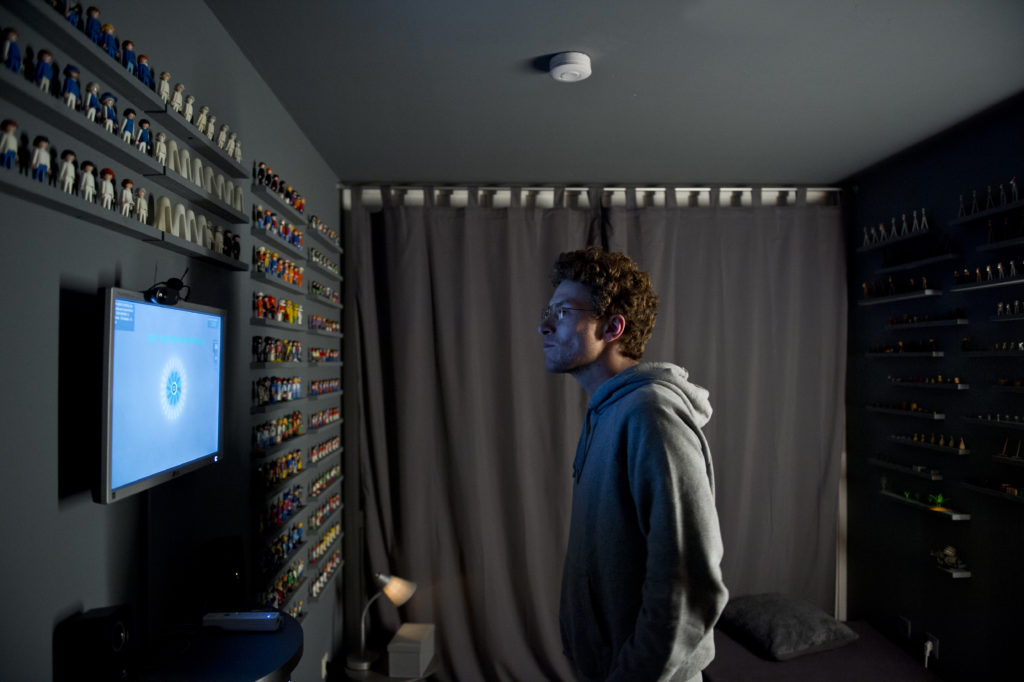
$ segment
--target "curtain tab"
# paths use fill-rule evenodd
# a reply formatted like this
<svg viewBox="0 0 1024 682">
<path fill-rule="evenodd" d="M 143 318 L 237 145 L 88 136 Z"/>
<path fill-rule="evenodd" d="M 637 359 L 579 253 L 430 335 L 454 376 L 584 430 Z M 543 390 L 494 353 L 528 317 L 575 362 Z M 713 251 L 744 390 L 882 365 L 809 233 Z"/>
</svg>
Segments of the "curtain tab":
<svg viewBox="0 0 1024 682">
<path fill-rule="evenodd" d="M 431 185 L 423 188 L 423 203 L 425 208 L 433 208 L 435 204 L 435 187 Z"/>
<path fill-rule="evenodd" d="M 805 186 L 801 186 L 796 189 L 796 205 L 800 207 L 805 207 L 807 204 L 807 189 Z"/>
<path fill-rule="evenodd" d="M 637 195 L 635 187 L 626 187 L 625 192 L 625 206 L 627 210 L 635 210 L 637 207 Z"/>
<path fill-rule="evenodd" d="M 721 186 L 713 185 L 709 187 L 709 207 L 716 208 L 720 205 Z"/>
<path fill-rule="evenodd" d="M 762 207 L 762 188 L 759 186 L 755 186 L 751 188 L 751 205 L 756 208 Z"/>
<path fill-rule="evenodd" d="M 510 207 L 514 208 L 518 208 L 522 207 L 522 187 L 516 186 L 512 186 L 510 189 Z"/>
<path fill-rule="evenodd" d="M 474 208 L 479 206 L 479 186 L 469 186 L 467 189 L 467 207 Z"/>
<path fill-rule="evenodd" d="M 553 208 L 563 208 L 566 206 L 565 199 L 565 186 L 555 186 L 553 189 Z"/>
<path fill-rule="evenodd" d="M 677 208 L 677 204 L 676 187 L 672 186 L 667 186 L 665 189 L 665 199 L 664 204 L 666 208 Z"/>
</svg>

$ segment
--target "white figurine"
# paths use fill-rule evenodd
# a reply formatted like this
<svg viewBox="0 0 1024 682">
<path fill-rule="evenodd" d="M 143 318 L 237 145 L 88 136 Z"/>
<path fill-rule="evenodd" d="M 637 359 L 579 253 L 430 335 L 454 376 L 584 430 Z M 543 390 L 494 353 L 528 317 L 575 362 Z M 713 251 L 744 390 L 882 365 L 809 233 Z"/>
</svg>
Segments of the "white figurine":
<svg viewBox="0 0 1024 682">
<path fill-rule="evenodd" d="M 922 232 L 926 232 L 930 229 L 927 221 L 925 208 L 921 208 L 921 218 L 920 229 Z"/>
<path fill-rule="evenodd" d="M 233 155 L 236 142 L 237 135 L 235 132 L 231 132 L 228 136 L 224 149 L 229 156 Z"/>
<path fill-rule="evenodd" d="M 204 105 L 199 108 L 199 113 L 196 119 L 195 124 L 200 133 L 205 134 L 206 125 L 209 113 L 209 107 Z"/>
<path fill-rule="evenodd" d="M 208 119 L 207 126 L 206 130 L 204 131 L 209 140 L 213 140 L 215 129 L 216 116 L 210 115 Z"/>
<path fill-rule="evenodd" d="M 106 168 L 101 171 L 100 176 L 101 181 L 100 186 L 100 192 L 101 204 L 105 209 L 112 210 L 115 197 L 115 192 L 113 182 L 115 176 L 112 170 Z"/>
<path fill-rule="evenodd" d="M 227 124 L 223 124 L 220 129 L 217 139 L 217 145 L 219 149 L 224 149 L 226 143 L 229 127 Z"/>
<path fill-rule="evenodd" d="M 144 224 L 148 223 L 148 206 L 147 193 L 145 188 L 138 188 L 136 195 L 135 208 L 138 221 Z"/>
<path fill-rule="evenodd" d="M 74 163 L 75 159 L 75 153 L 69 150 L 60 155 L 62 159 L 58 178 L 64 192 L 69 194 L 73 193 L 76 176 L 76 172 Z"/>
<path fill-rule="evenodd" d="M 170 88 L 170 74 L 167 72 L 161 72 L 157 88 L 157 93 L 165 104 L 165 105 L 169 103 L 171 97 Z"/>
<path fill-rule="evenodd" d="M 99 84 L 90 81 L 87 86 L 86 93 L 83 102 L 83 108 L 86 118 L 91 121 L 96 121 L 97 115 L 100 111 L 99 90 Z"/>
<path fill-rule="evenodd" d="M 183 114 L 187 122 L 191 123 L 193 116 L 193 110 L 195 98 L 193 95 L 187 95 L 185 99 Z"/>
<path fill-rule="evenodd" d="M 120 200 L 121 206 L 121 214 L 126 217 L 131 217 L 135 204 L 133 188 L 133 182 L 129 179 L 124 179 L 121 184 L 122 188 Z"/>
<path fill-rule="evenodd" d="M 156 135 L 155 156 L 156 160 L 162 165 L 166 165 L 167 157 L 167 150 L 166 135 L 162 132 L 158 132 Z"/>
<path fill-rule="evenodd" d="M 182 113 L 184 93 L 184 84 L 178 83 L 174 86 L 174 90 L 170 102 L 170 108 L 177 113 Z"/>
<path fill-rule="evenodd" d="M 95 167 L 91 162 L 85 161 L 82 165 L 79 181 L 79 194 L 87 201 L 91 203 L 95 201 L 96 189 L 95 177 L 93 173 Z"/>
<path fill-rule="evenodd" d="M 236 141 L 235 145 L 234 154 L 234 158 L 237 163 L 242 163 L 242 154 L 241 145 L 240 141 Z"/>
</svg>

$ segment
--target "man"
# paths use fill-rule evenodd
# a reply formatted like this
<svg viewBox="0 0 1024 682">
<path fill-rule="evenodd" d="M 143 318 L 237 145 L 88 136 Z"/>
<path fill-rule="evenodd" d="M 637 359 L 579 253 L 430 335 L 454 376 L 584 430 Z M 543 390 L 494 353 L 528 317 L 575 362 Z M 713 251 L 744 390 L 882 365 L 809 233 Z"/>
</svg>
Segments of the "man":
<svg viewBox="0 0 1024 682">
<path fill-rule="evenodd" d="M 700 429 L 712 415 L 707 390 L 688 382 L 686 370 L 667 363 L 639 362 L 654 326 L 657 302 L 649 276 L 625 255 L 593 248 L 561 254 L 551 275 L 555 289 L 540 323 L 546 367 L 551 372 L 572 374 L 591 398 L 573 466 L 574 485 L 569 543 L 564 567 L 560 618 L 564 650 L 580 680 L 659 681 L 685 682 L 702 679 L 701 672 L 715 656 L 712 630 L 729 596 L 721 576 L 720 563 L 723 551 L 714 499 L 714 479 L 709 447 Z"/>
</svg>

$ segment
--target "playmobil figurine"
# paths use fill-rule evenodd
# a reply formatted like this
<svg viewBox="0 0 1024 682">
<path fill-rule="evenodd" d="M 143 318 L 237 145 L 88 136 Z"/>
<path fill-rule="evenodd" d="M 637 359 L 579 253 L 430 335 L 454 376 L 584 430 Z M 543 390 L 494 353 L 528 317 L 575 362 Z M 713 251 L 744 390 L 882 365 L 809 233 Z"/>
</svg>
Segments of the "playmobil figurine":
<svg viewBox="0 0 1024 682">
<path fill-rule="evenodd" d="M 155 159 L 162 165 L 166 165 L 167 157 L 167 152 L 166 135 L 162 132 L 157 132 L 156 136 L 155 151 Z"/>
<path fill-rule="evenodd" d="M 101 204 L 105 209 L 112 210 L 115 197 L 114 181 L 115 175 L 110 168 L 105 168 L 100 171 L 100 192 Z"/>
<path fill-rule="evenodd" d="M 53 67 L 52 63 L 53 59 L 52 53 L 44 49 L 39 51 L 37 58 L 37 62 L 34 81 L 43 92 L 48 92 L 53 78 Z"/>
<path fill-rule="evenodd" d="M 102 105 L 102 119 L 105 129 L 109 132 L 114 133 L 118 126 L 117 112 L 115 106 L 117 99 L 113 94 L 107 92 L 100 95 L 100 101 Z"/>
<path fill-rule="evenodd" d="M 99 20 L 100 12 L 96 7 L 90 6 L 86 11 L 86 20 L 84 30 L 89 40 L 97 44 L 101 44 L 102 27 Z"/>
<path fill-rule="evenodd" d="M 161 72 L 157 88 L 157 93 L 165 104 L 169 103 L 171 97 L 169 80 L 171 75 L 167 72 Z"/>
<path fill-rule="evenodd" d="M 184 102 L 183 115 L 187 122 L 192 123 L 195 97 L 192 95 L 187 95 Z"/>
<path fill-rule="evenodd" d="M 99 96 L 99 84 L 91 82 L 88 83 L 85 96 L 83 100 L 83 109 L 87 118 L 91 121 L 96 121 L 98 115 L 101 111 L 101 106 Z"/>
<path fill-rule="evenodd" d="M 152 89 L 154 86 L 153 74 L 148 62 L 148 55 L 140 54 L 137 58 L 137 77 L 146 87 Z"/>
<path fill-rule="evenodd" d="M 127 108 L 124 112 L 124 117 L 119 128 L 122 139 L 126 142 L 130 144 L 133 142 L 135 135 L 135 122 L 134 120 L 136 115 L 133 109 Z"/>
<path fill-rule="evenodd" d="M 117 59 L 117 42 L 115 36 L 115 31 L 113 25 L 109 24 L 103 24 L 101 27 L 101 39 L 100 44 L 111 58 Z"/>
<path fill-rule="evenodd" d="M 0 125 L 0 165 L 8 169 L 12 168 L 17 156 L 19 145 L 17 134 L 17 123 L 11 119 L 4 119 Z"/>
<path fill-rule="evenodd" d="M 139 122 L 139 127 L 135 142 L 139 150 L 147 154 L 147 155 L 151 153 L 152 143 L 151 144 L 150 123 L 147 119 L 141 119 Z"/>
<path fill-rule="evenodd" d="M 242 161 L 242 150 L 240 141 L 236 140 L 234 149 L 233 156 L 236 162 L 240 164 Z"/>
<path fill-rule="evenodd" d="M 217 137 L 217 145 L 219 149 L 224 149 L 226 143 L 229 127 L 227 124 L 223 124 L 220 129 L 219 133 Z"/>
<path fill-rule="evenodd" d="M 208 119 L 207 126 L 205 133 L 209 140 L 213 140 L 215 129 L 216 116 L 210 115 Z"/>
<path fill-rule="evenodd" d="M 177 83 L 174 87 L 173 93 L 171 97 L 170 104 L 171 109 L 177 113 L 181 113 L 183 107 L 184 87 L 183 83 Z"/>
<path fill-rule="evenodd" d="M 228 135 L 226 143 L 224 146 L 225 153 L 229 155 L 233 155 L 236 144 L 237 133 L 232 132 Z"/>
<path fill-rule="evenodd" d="M 67 7 L 67 8 L 64 12 L 64 16 L 69 23 L 76 28 L 78 28 L 80 18 L 82 14 L 82 7 L 81 3 L 75 3 Z"/>
<path fill-rule="evenodd" d="M 137 189 L 135 205 L 136 215 L 139 221 L 145 224 L 148 222 L 148 204 L 147 193 L 144 187 Z"/>
<path fill-rule="evenodd" d="M 76 176 L 76 172 L 74 163 L 75 159 L 74 152 L 67 150 L 62 153 L 61 158 L 62 159 L 58 179 L 64 192 L 69 194 L 73 193 Z"/>
<path fill-rule="evenodd" d="M 3 34 L 3 60 L 8 69 L 18 74 L 21 69 L 21 54 L 18 42 L 18 32 L 13 28 L 6 28 Z"/>
<path fill-rule="evenodd" d="M 122 189 L 120 198 L 121 214 L 126 217 L 131 217 L 135 203 L 132 180 L 125 178 L 121 184 Z"/>
<path fill-rule="evenodd" d="M 46 180 L 51 160 L 51 155 L 49 149 L 49 140 L 44 136 L 37 136 L 33 142 L 33 154 L 31 163 L 32 179 L 41 182 Z"/>
<path fill-rule="evenodd" d="M 258 165 L 254 163 L 253 177 L 257 182 L 257 184 L 263 184 L 267 170 L 266 163 L 261 161 Z M 865 247 L 867 244 L 865 242 Z"/>
<path fill-rule="evenodd" d="M 1010 202 L 1017 202 L 1019 199 L 1018 191 L 1016 182 L 1014 177 L 1009 181 L 1010 189 Z"/>
<path fill-rule="evenodd" d="M 121 46 L 121 63 L 131 75 L 135 75 L 137 70 L 137 62 L 135 54 L 133 41 L 129 40 L 123 40 Z"/>
<path fill-rule="evenodd" d="M 67 65 L 64 70 L 65 78 L 63 88 L 63 97 L 66 105 L 73 110 L 77 109 L 78 102 L 81 97 L 81 91 L 79 81 L 79 71 L 75 66 Z"/>
<path fill-rule="evenodd" d="M 199 108 L 199 113 L 196 119 L 195 124 L 201 134 L 205 134 L 209 111 L 209 107 L 204 105 Z"/>
<path fill-rule="evenodd" d="M 79 193 L 83 199 L 91 203 L 95 201 L 96 189 L 95 178 L 94 173 L 95 167 L 90 161 L 84 161 L 81 166 L 81 172 L 79 180 Z"/>
</svg>

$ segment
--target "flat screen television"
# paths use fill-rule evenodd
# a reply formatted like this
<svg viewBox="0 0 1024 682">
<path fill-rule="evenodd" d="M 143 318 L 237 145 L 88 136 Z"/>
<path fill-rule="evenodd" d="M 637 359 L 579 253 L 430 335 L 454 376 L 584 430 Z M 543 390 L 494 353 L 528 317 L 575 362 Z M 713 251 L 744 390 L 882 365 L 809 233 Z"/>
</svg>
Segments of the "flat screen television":
<svg viewBox="0 0 1024 682">
<path fill-rule="evenodd" d="M 106 291 L 104 327 L 104 385 L 102 475 L 98 499 L 104 505 L 151 488 L 180 475 L 217 462 L 222 453 L 223 357 L 225 310 L 185 302 L 169 305 L 150 302 L 139 292 L 112 287 Z"/>
</svg>

